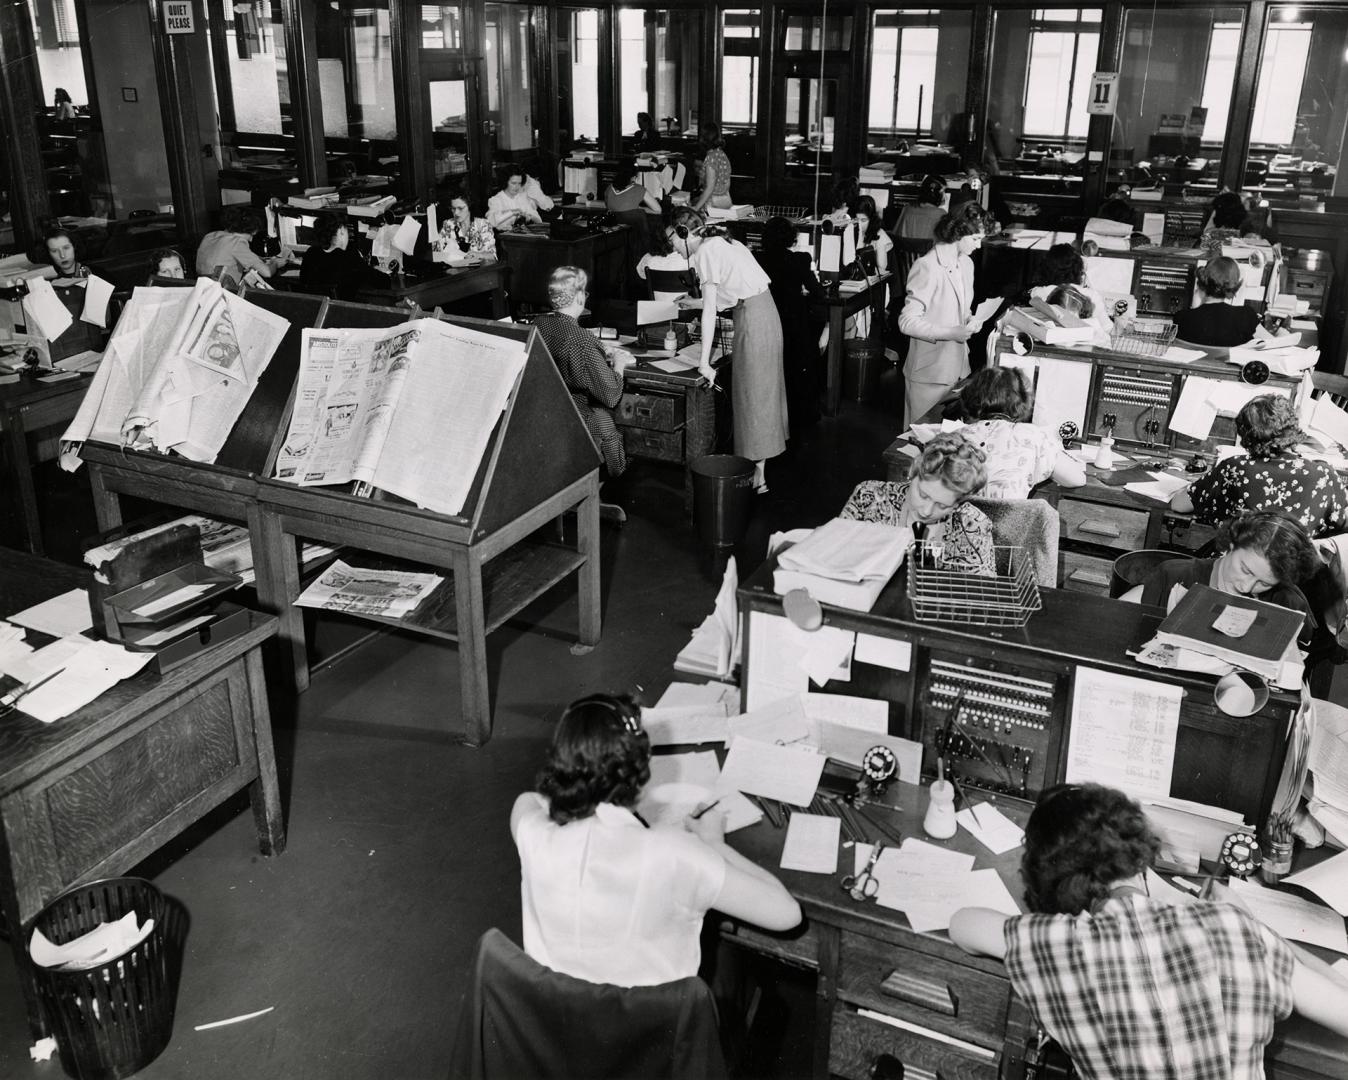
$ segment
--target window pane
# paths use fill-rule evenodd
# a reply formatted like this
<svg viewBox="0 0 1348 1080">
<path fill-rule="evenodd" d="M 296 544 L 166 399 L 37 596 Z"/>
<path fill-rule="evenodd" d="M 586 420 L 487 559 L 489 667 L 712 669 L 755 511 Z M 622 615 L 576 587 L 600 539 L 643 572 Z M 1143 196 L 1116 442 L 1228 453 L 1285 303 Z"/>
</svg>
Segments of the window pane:
<svg viewBox="0 0 1348 1080">
<path fill-rule="evenodd" d="M 563 9 L 559 11 L 558 69 L 561 76 L 562 118 L 570 123 L 570 138 L 574 141 L 596 141 L 600 134 L 598 95 L 598 12 L 594 9 Z M 563 132 L 565 146 L 567 132 Z"/>
<path fill-rule="evenodd" d="M 517 4 L 489 3 L 484 5 L 486 40 L 487 117 L 493 124 L 493 153 L 526 151 L 537 146 L 536 109 L 531 62 L 533 25 L 542 25 L 541 9 Z"/>
<path fill-rule="evenodd" d="M 622 126 L 636 128 L 636 113 L 648 111 L 646 48 L 646 12 L 640 9 L 618 9 L 619 48 L 618 52 L 620 91 L 620 113 Z"/>
<path fill-rule="evenodd" d="M 1216 24 L 1212 30 L 1204 79 L 1201 105 L 1207 112 L 1201 138 L 1205 142 L 1220 142 L 1224 140 L 1234 86 L 1241 31 L 1241 24 Z"/>
<path fill-rule="evenodd" d="M 257 0 L 237 4 L 221 0 L 211 0 L 212 4 L 218 4 L 224 21 L 225 33 L 225 52 L 228 58 L 229 86 L 234 118 L 233 132 L 280 135 L 283 130 L 282 116 L 289 113 L 289 97 L 285 42 L 279 6 Z"/>
<path fill-rule="evenodd" d="M 462 50 L 462 17 L 459 7 L 421 5 L 421 32 L 423 48 L 432 49 Z"/>
<path fill-rule="evenodd" d="M 696 130 L 701 71 L 699 59 L 703 35 L 702 11 L 696 10 L 664 10 L 651 13 L 655 23 L 655 98 L 653 112 L 656 122 L 663 129 L 677 122 L 677 127 L 689 131 Z M 628 124 L 628 117 L 624 116 L 624 124 Z"/>
<path fill-rule="evenodd" d="M 721 120 L 724 127 L 749 133 L 755 128 L 758 90 L 759 34 L 759 11 L 754 9 L 724 11 L 721 18 L 723 48 Z"/>
<path fill-rule="evenodd" d="M 804 14 L 784 14 L 784 49 L 788 52 L 817 52 L 823 49 L 827 51 L 845 51 L 851 48 L 852 16 L 828 15 L 826 27 L 824 17 Z"/>
<path fill-rule="evenodd" d="M 1259 83 L 1252 120 L 1251 142 L 1261 144 L 1284 144 L 1292 142 L 1296 127 L 1310 45 L 1311 25 L 1306 23 L 1290 24 L 1278 23 L 1270 26 L 1261 63 Z"/>
<path fill-rule="evenodd" d="M 1025 91 L 1024 133 L 1051 137 L 1063 134 L 1068 106 L 1075 38 L 1072 34 L 1035 32 L 1031 36 Z"/>
</svg>

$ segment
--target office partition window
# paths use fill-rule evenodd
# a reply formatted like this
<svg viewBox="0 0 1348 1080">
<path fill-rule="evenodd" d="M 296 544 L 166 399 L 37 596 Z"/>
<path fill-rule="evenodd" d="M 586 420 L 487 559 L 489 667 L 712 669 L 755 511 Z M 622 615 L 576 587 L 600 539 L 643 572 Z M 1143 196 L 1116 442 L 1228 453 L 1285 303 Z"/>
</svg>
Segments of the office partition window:
<svg viewBox="0 0 1348 1080">
<path fill-rule="evenodd" d="M 725 130 L 751 133 L 756 130 L 759 87 L 760 36 L 759 31 L 760 12 L 756 9 L 725 10 L 721 15 L 721 32 L 723 47 L 721 102 L 721 123 Z"/>
<path fill-rule="evenodd" d="M 462 11 L 459 6 L 436 5 L 421 5 L 420 25 L 421 29 L 421 45 L 425 49 L 461 52 L 464 48 Z"/>
<path fill-rule="evenodd" d="M 388 0 L 340 0 L 316 6 L 316 41 L 324 128 L 329 156 L 336 159 L 335 180 L 351 174 L 352 168 L 366 173 L 379 157 L 396 153 L 395 144 L 397 127 Z"/>
<path fill-rule="evenodd" d="M 1208 7 L 1137 7 L 1125 11 L 1119 81 L 1109 147 L 1110 181 L 1131 183 L 1135 188 L 1160 188 L 1170 194 L 1217 191 L 1243 28 L 1243 10 L 1234 5 Z"/>
<path fill-rule="evenodd" d="M 660 131 L 669 135 L 696 130 L 698 121 L 699 64 L 702 36 L 702 12 L 698 10 L 664 10 L 636 8 L 618 8 L 619 125 L 622 133 L 630 135 L 636 132 L 638 112 L 649 112 Z"/>
<path fill-rule="evenodd" d="M 563 133 L 563 150 L 573 143 L 598 145 L 602 134 L 599 89 L 599 42 L 600 12 L 596 9 L 559 9 L 556 14 L 557 26 L 556 59 L 561 107 L 559 114 L 566 129 Z"/>
<path fill-rule="evenodd" d="M 208 0 L 212 24 L 212 48 L 216 52 L 217 94 L 221 101 L 222 135 L 281 135 L 289 122 L 290 106 L 285 35 L 281 20 L 280 6 L 259 0 L 234 3 L 229 0 Z"/>
<path fill-rule="evenodd" d="M 917 137 L 958 147 L 964 142 L 967 116 L 965 97 L 971 48 L 972 12 L 966 9 L 919 8 L 900 10 L 882 10 L 874 12 L 867 131 L 868 151 L 891 150 Z"/>
<path fill-rule="evenodd" d="M 543 25 L 544 12 L 541 8 L 509 3 L 486 3 L 484 7 L 486 77 L 487 95 L 486 109 L 489 122 L 492 157 L 517 155 L 538 146 L 539 120 L 538 85 L 531 60 L 538 52 L 535 27 Z"/>
</svg>

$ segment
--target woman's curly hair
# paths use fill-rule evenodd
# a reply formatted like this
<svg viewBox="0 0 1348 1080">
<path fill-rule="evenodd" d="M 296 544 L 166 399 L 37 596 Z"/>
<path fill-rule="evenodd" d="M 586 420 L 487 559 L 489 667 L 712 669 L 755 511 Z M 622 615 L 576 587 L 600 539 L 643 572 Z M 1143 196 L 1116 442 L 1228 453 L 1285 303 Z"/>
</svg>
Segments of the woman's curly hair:
<svg viewBox="0 0 1348 1080">
<path fill-rule="evenodd" d="M 1266 560 L 1281 585 L 1300 586 L 1311 578 L 1321 564 L 1321 560 L 1306 530 L 1296 521 L 1279 510 L 1262 510 L 1244 513 L 1220 526 L 1214 544 L 1219 551 L 1226 552 L 1240 547 L 1260 555 Z"/>
<path fill-rule="evenodd" d="M 1075 914 L 1088 911 L 1107 897 L 1113 884 L 1137 874 L 1152 864 L 1160 845 L 1139 805 L 1122 792 L 1096 784 L 1065 784 L 1044 790 L 1027 824 L 1021 869 L 1026 901 L 1032 912 L 1052 914 Z"/>
<path fill-rule="evenodd" d="M 312 229 L 313 245 L 316 249 L 324 251 L 333 246 L 337 233 L 343 228 L 349 228 L 345 215 L 331 214 L 318 214 Z"/>
<path fill-rule="evenodd" d="M 1251 399 L 1241 408 L 1235 419 L 1236 433 L 1241 444 L 1254 458 L 1265 458 L 1277 456 L 1289 450 L 1303 439 L 1295 406 L 1287 396 L 1269 394 Z"/>
<path fill-rule="evenodd" d="M 536 789 L 549 800 L 549 817 L 559 825 L 590 816 L 601 801 L 631 808 L 650 777 L 650 740 L 640 725 L 640 709 L 630 696 L 599 694 L 577 700 L 568 707 L 559 723 L 545 764 L 537 778 Z"/>
<path fill-rule="evenodd" d="M 977 202 L 969 201 L 960 204 L 938 220 L 934 228 L 934 239 L 940 243 L 954 243 L 965 236 L 995 232 L 996 222 Z"/>
<path fill-rule="evenodd" d="M 972 422 L 999 417 L 1015 422 L 1028 422 L 1032 413 L 1034 397 L 1027 375 L 1022 369 L 1003 366 L 988 366 L 974 373 L 965 384 L 959 394 L 960 403 L 967 421 Z"/>
<path fill-rule="evenodd" d="M 910 468 L 910 479 L 937 479 L 948 487 L 962 496 L 967 496 L 981 490 L 986 481 L 986 453 L 957 432 L 943 432 L 932 438 L 914 460 Z"/>
</svg>

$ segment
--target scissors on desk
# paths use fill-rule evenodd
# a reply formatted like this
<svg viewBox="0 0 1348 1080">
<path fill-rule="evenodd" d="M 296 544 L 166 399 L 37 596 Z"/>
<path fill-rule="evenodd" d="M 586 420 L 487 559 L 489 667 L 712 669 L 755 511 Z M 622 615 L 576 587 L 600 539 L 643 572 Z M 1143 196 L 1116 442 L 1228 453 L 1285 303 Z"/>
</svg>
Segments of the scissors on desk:
<svg viewBox="0 0 1348 1080">
<path fill-rule="evenodd" d="M 860 873 L 847 875 L 842 879 L 841 886 L 854 900 L 861 901 L 873 898 L 878 894 L 879 883 L 873 872 L 884 846 L 883 842 L 877 841 L 873 846 L 868 860 Z"/>
</svg>

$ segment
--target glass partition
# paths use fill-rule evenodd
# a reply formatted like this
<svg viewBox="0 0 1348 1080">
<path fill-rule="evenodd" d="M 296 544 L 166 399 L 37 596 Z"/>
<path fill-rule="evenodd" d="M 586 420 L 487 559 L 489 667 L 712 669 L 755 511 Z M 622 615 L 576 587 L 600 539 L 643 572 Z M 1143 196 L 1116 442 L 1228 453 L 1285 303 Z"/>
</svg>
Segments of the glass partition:
<svg viewBox="0 0 1348 1080">
<path fill-rule="evenodd" d="M 487 98 L 486 115 L 490 123 L 492 144 L 490 148 L 493 159 L 517 156 L 538 146 L 538 104 L 534 96 L 536 88 L 531 60 L 534 50 L 533 26 L 542 23 L 542 9 L 517 4 L 487 3 L 484 9 Z"/>
<path fill-rule="evenodd" d="M 595 9 L 557 9 L 556 65 L 560 103 L 559 116 L 564 128 L 560 136 L 563 151 L 576 144 L 597 146 L 601 135 L 598 76 L 599 62 L 599 11 Z"/>
<path fill-rule="evenodd" d="M 736 132 L 751 134 L 756 130 L 759 86 L 760 39 L 759 28 L 760 12 L 756 9 L 725 10 L 721 16 L 721 26 L 723 53 L 721 101 L 721 124 L 726 133 Z"/>
<path fill-rule="evenodd" d="M 458 6 L 430 5 L 421 5 L 421 41 L 423 49 L 461 52 L 463 48 L 463 20 L 461 10 Z"/>
<path fill-rule="evenodd" d="M 1160 188 L 1171 194 L 1215 192 L 1219 179 L 1242 30 L 1242 9 L 1234 7 L 1129 9 L 1125 14 L 1124 40 L 1116 107 L 1110 141 L 1110 181 L 1131 183 L 1136 188 Z"/>
<path fill-rule="evenodd" d="M 618 67 L 620 130 L 626 135 L 632 135 L 638 130 L 637 115 L 642 112 L 650 113 L 662 138 L 696 130 L 699 84 L 699 64 L 702 36 L 702 12 L 695 10 L 662 10 L 619 7 L 617 11 L 618 33 Z"/>
<path fill-rule="evenodd" d="M 375 188 L 387 186 L 390 175 L 396 174 L 397 127 L 388 0 L 341 0 L 316 7 L 316 36 L 322 109 L 330 180 L 348 185 Z"/>
<path fill-rule="evenodd" d="M 1348 110 L 1348 9 L 1279 4 L 1271 6 L 1251 119 L 1249 151 L 1244 167 L 1243 188 L 1279 205 L 1316 205 L 1329 195 L 1348 195 L 1348 187 L 1340 179 Z"/>
<path fill-rule="evenodd" d="M 288 127 L 290 106 L 285 38 L 279 6 L 259 0 L 234 3 L 223 0 L 208 0 L 212 19 L 212 46 L 226 62 L 222 72 L 217 60 L 217 94 L 220 99 L 222 135 L 257 134 L 279 135 Z"/>
</svg>

